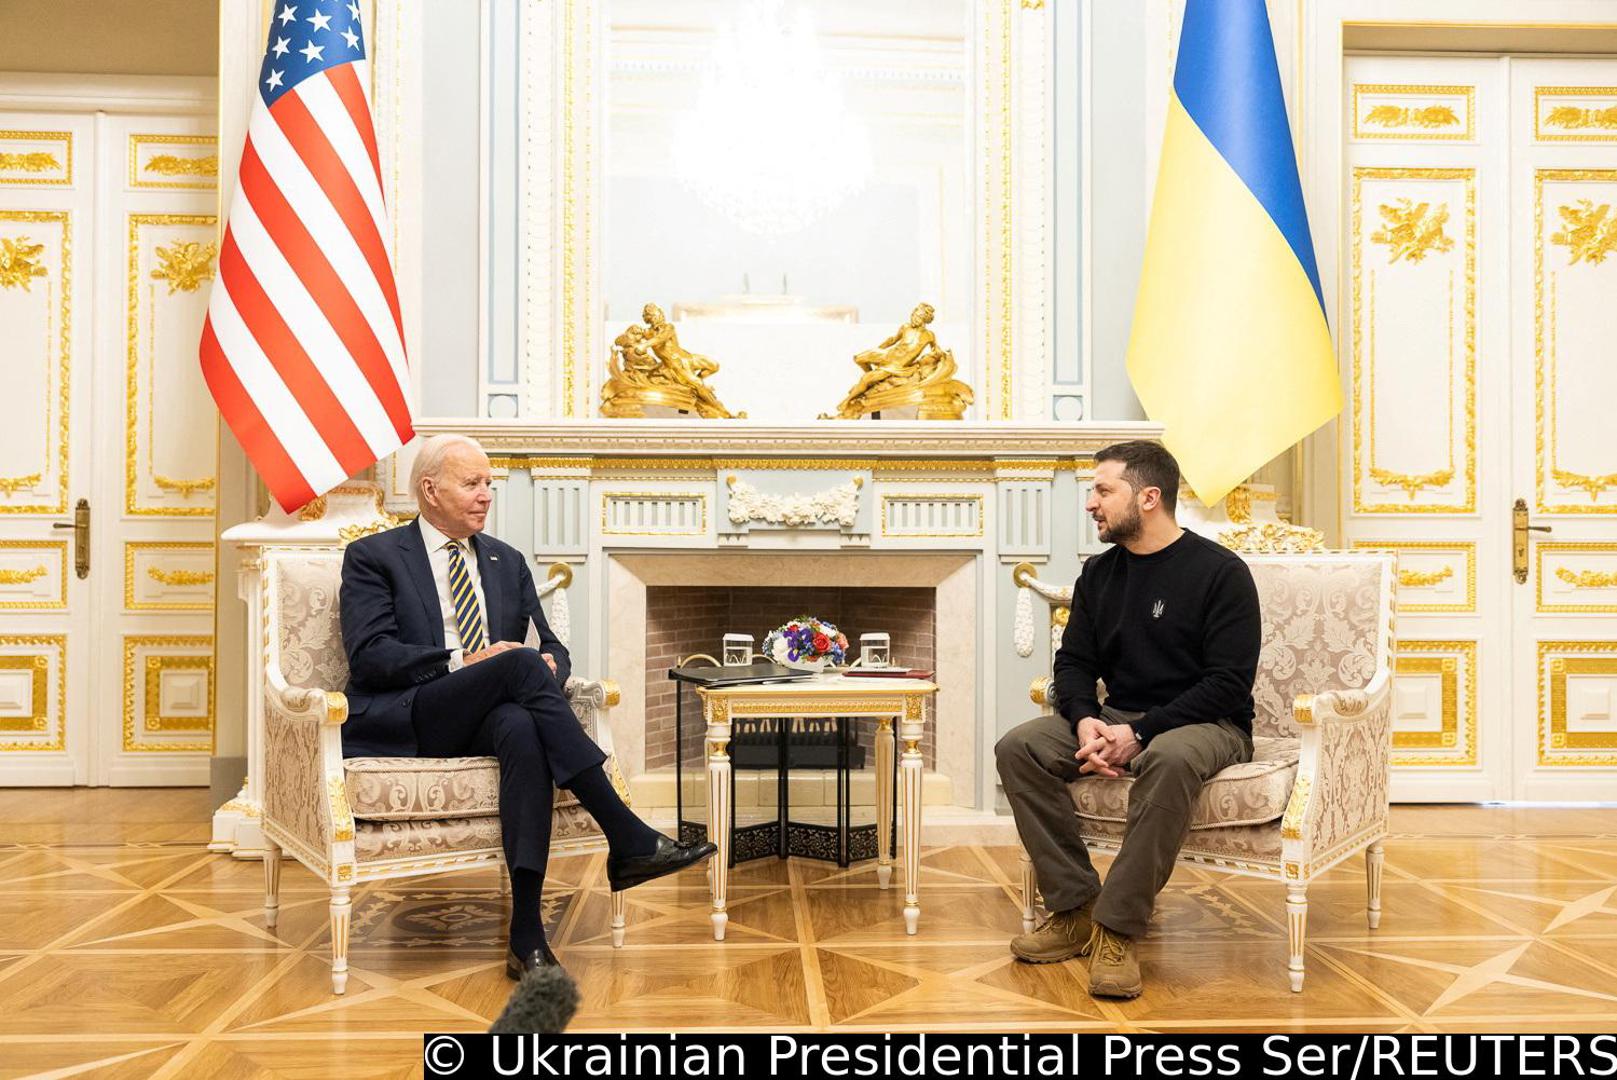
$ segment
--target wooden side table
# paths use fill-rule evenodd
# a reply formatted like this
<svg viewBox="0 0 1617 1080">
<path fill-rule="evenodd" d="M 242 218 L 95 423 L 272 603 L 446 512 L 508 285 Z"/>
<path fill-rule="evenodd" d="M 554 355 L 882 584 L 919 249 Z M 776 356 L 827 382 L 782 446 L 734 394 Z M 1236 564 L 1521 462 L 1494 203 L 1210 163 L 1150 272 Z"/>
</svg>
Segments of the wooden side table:
<svg viewBox="0 0 1617 1080">
<path fill-rule="evenodd" d="M 919 749 L 927 702 L 936 695 L 937 685 L 926 680 L 848 677 L 838 674 L 797 682 L 697 689 L 703 704 L 708 781 L 709 836 L 719 848 L 710 865 L 715 940 L 724 941 L 727 919 L 727 895 L 732 827 L 730 738 L 733 718 L 868 717 L 876 719 L 876 806 L 879 847 L 877 871 L 879 888 L 889 887 L 892 868 L 890 851 L 884 839 L 891 834 L 893 756 L 895 727 L 904 747 L 899 762 L 902 802 L 902 850 L 904 870 L 906 933 L 917 934 L 920 911 L 918 896 L 922 757 Z"/>
</svg>

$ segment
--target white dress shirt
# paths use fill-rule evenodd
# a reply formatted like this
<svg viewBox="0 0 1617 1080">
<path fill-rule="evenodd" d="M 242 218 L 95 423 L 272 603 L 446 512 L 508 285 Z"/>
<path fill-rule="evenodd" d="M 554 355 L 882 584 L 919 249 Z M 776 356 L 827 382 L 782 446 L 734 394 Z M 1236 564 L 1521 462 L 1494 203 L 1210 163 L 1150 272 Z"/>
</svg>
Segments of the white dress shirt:
<svg viewBox="0 0 1617 1080">
<path fill-rule="evenodd" d="M 458 543 L 461 547 L 462 557 L 479 609 L 484 626 L 485 647 L 494 643 L 487 620 L 487 607 L 481 583 L 478 559 L 468 540 L 455 541 L 447 537 L 429 523 L 423 515 L 416 518 L 429 559 L 442 615 L 445 646 L 450 650 L 449 671 L 455 671 L 464 666 L 464 655 L 449 582 L 449 545 Z"/>
</svg>

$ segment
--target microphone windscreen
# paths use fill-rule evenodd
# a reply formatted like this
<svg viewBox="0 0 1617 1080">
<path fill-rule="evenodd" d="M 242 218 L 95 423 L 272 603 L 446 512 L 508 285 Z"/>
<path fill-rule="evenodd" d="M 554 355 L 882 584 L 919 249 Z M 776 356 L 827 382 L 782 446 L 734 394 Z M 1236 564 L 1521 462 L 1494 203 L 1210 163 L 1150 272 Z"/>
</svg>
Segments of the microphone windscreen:
<svg viewBox="0 0 1617 1080">
<path fill-rule="evenodd" d="M 491 1027 L 490 1032 L 496 1034 L 514 1034 L 529 1033 L 552 1034 L 561 1033 L 576 1011 L 579 1001 L 579 992 L 576 984 L 563 968 L 556 966 L 539 966 L 525 973 L 507 1003 L 505 1009 Z"/>
</svg>

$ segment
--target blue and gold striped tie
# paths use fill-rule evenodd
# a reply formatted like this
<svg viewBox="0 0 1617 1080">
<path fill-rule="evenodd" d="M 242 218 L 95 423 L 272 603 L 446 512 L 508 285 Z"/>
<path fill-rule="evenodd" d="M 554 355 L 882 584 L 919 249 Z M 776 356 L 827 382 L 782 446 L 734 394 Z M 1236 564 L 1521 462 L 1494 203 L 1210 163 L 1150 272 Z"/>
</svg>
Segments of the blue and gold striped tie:
<svg viewBox="0 0 1617 1080">
<path fill-rule="evenodd" d="M 484 648 L 484 628 L 483 617 L 463 559 L 460 541 L 450 541 L 448 548 L 449 559 L 448 576 L 451 595 L 455 610 L 455 619 L 462 647 L 466 653 L 476 652 Z"/>
</svg>

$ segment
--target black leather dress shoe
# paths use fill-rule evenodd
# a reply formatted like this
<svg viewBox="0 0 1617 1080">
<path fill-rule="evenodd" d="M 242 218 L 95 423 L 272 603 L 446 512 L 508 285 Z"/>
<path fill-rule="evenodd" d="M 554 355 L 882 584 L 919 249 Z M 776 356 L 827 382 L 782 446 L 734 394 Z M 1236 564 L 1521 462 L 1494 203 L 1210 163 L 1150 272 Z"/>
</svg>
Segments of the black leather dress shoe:
<svg viewBox="0 0 1617 1080">
<path fill-rule="evenodd" d="M 524 973 L 539 967 L 561 967 L 560 963 L 549 947 L 547 942 L 541 941 L 539 947 L 524 957 L 519 956 L 514 949 L 508 950 L 506 961 L 506 972 L 508 979 L 519 980 Z"/>
<path fill-rule="evenodd" d="M 611 890 L 617 892 L 675 872 L 702 861 L 716 853 L 717 849 L 713 843 L 681 844 L 659 833 L 655 850 L 647 855 L 631 857 L 608 856 L 607 873 Z"/>
</svg>

